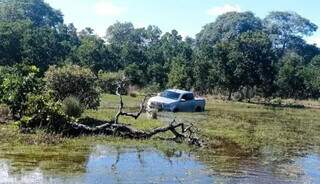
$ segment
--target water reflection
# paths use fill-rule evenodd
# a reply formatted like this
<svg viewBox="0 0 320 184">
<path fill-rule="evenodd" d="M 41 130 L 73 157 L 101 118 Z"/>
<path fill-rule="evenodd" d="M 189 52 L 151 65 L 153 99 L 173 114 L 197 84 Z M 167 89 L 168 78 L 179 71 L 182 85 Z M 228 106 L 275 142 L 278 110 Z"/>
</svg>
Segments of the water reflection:
<svg viewBox="0 0 320 184">
<path fill-rule="evenodd" d="M 296 164 L 300 167 L 301 167 L 304 172 L 304 173 L 307 182 L 308 181 L 310 183 L 320 183 L 320 156 L 318 155 L 309 155 L 296 161 Z"/>
<path fill-rule="evenodd" d="M 78 171 L 74 170 L 67 171 L 66 167 L 61 169 L 59 165 L 69 165 L 68 168 L 77 167 L 75 162 L 71 160 L 60 158 L 55 160 L 62 163 L 49 162 L 45 168 L 40 160 L 30 164 L 29 155 L 24 158 L 21 154 L 16 158 L 12 156 L 6 160 L 0 160 L 0 184 L 41 183 L 64 183 L 68 184 L 79 183 L 87 183 L 91 184 L 98 183 L 191 183 L 257 183 L 261 184 L 268 183 L 278 183 L 282 184 L 291 183 L 320 183 L 320 156 L 317 154 L 310 154 L 303 157 L 291 157 L 287 161 L 275 162 L 264 160 L 260 157 L 253 157 L 247 158 L 234 156 L 220 155 L 213 152 L 205 153 L 198 152 L 192 154 L 180 151 L 172 151 L 168 154 L 154 149 L 124 148 L 117 148 L 106 145 L 95 145 L 89 153 L 83 153 L 86 160 L 79 163 L 84 167 L 78 167 Z M 80 156 L 78 152 L 74 157 Z M 68 158 L 73 158 L 70 154 Z"/>
<path fill-rule="evenodd" d="M 102 145 L 97 145 L 90 154 L 86 165 L 85 172 L 77 175 L 73 174 L 68 176 L 54 171 L 40 169 L 40 165 L 32 170 L 24 171 L 20 168 L 20 172 L 15 172 L 16 169 L 13 164 L 8 161 L 2 161 L 0 167 L 0 177 L 5 179 L 0 182 L 1 183 L 212 183 L 213 179 L 209 174 L 206 166 L 195 160 L 191 155 L 181 152 L 176 152 L 169 157 L 165 154 L 153 149 L 148 149 L 144 150 L 138 149 L 117 149 Z"/>
<path fill-rule="evenodd" d="M 87 167 L 86 179 L 88 183 L 108 181 L 111 183 L 182 183 L 188 182 L 189 183 L 212 183 L 212 179 L 208 174 L 205 166 L 195 160 L 187 154 L 182 153 L 172 157 L 169 159 L 161 153 L 152 149 L 146 150 L 120 149 L 122 150 L 111 149 L 105 146 L 96 146 L 96 149 L 90 157 Z"/>
</svg>

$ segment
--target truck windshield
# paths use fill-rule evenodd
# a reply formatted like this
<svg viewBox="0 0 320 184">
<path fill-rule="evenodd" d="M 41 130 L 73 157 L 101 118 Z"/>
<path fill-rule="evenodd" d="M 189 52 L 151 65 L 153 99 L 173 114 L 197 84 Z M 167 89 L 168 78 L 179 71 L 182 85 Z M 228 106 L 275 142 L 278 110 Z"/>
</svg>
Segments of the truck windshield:
<svg viewBox="0 0 320 184">
<path fill-rule="evenodd" d="M 168 99 L 178 100 L 180 95 L 180 94 L 175 92 L 169 91 L 164 91 L 161 95 L 161 97 L 170 98 Z"/>
</svg>

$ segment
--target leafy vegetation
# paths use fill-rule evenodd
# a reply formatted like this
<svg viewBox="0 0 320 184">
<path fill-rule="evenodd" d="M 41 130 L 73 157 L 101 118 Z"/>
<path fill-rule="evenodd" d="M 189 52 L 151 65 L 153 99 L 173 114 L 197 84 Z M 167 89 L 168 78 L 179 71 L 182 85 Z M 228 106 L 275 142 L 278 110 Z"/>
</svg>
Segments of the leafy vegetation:
<svg viewBox="0 0 320 184">
<path fill-rule="evenodd" d="M 131 22 L 122 23 L 118 22 L 106 29 L 105 39 L 101 38 L 89 27 L 79 31 L 71 24 L 67 25 L 63 24 L 63 15 L 42 0 L 26 0 L 20 1 L 3 1 L 0 6 L 0 66 L 12 66 L 22 63 L 39 67 L 39 77 L 43 75 L 51 65 L 56 65 L 56 69 L 65 64 L 77 65 L 86 68 L 91 69 L 93 74 L 106 81 L 100 83 L 104 91 L 113 91 L 114 80 L 120 77 L 116 75 L 123 72 L 130 85 L 146 88 L 161 90 L 167 87 L 176 87 L 194 91 L 204 94 L 226 94 L 231 98 L 233 94 L 246 90 L 253 92 L 252 96 L 294 98 L 318 98 L 320 94 L 318 80 L 319 67 L 313 67 L 315 62 L 319 59 L 320 51 L 317 46 L 308 44 L 304 38 L 313 34 L 319 28 L 309 20 L 294 12 L 270 12 L 263 20 L 251 12 L 231 12 L 221 15 L 214 21 L 204 26 L 194 39 L 189 37 L 183 38 L 176 29 L 164 34 L 157 26 L 150 26 L 143 28 L 135 28 Z M 79 99 L 83 104 L 83 98 L 76 95 Z M 93 103 L 90 107 L 96 106 L 97 102 Z M 53 68 L 48 70 L 52 72 Z"/>
<path fill-rule="evenodd" d="M 65 98 L 62 104 L 63 104 L 63 110 L 65 114 L 71 117 L 73 117 L 77 118 L 81 116 L 83 112 L 83 110 L 80 103 L 78 99 L 74 97 L 68 97 L 66 98 Z"/>
<path fill-rule="evenodd" d="M 61 68 L 58 68 L 54 66 L 51 66 L 46 73 L 44 79 L 46 82 L 47 89 L 52 91 L 56 100 L 64 101 L 63 100 L 68 97 L 73 96 L 79 99 L 82 105 L 86 108 L 98 108 L 100 101 L 100 95 L 97 82 L 97 78 L 90 69 L 81 67 L 74 65 L 67 65 Z"/>
<path fill-rule="evenodd" d="M 20 118 L 24 115 L 24 113 L 27 109 L 27 105 L 28 95 L 34 93 L 38 93 L 42 85 L 41 79 L 37 77 L 39 71 L 37 67 L 33 66 L 21 65 L 17 65 L 16 67 L 12 67 L 3 69 L 1 74 L 2 76 L 2 82 L 0 79 L 0 86 L 1 90 L 0 98 L 0 102 L 7 104 L 9 107 L 13 116 Z"/>
<path fill-rule="evenodd" d="M 84 115 L 103 120 L 114 118 L 106 107 L 105 101 L 112 103 L 113 96 L 103 96 L 104 102 L 100 104 L 100 87 L 104 92 L 115 93 L 118 80 L 126 80 L 130 86 L 137 86 L 153 92 L 169 87 L 191 90 L 204 94 L 227 94 L 229 100 L 235 94 L 241 94 L 240 100 L 258 96 L 266 98 L 274 97 L 273 102 L 278 102 L 277 97 L 298 99 L 319 98 L 320 94 L 319 74 L 320 70 L 320 49 L 314 45 L 310 45 L 303 39 L 317 30 L 317 26 L 308 20 L 294 12 L 272 12 L 263 19 L 257 17 L 251 12 L 229 12 L 218 17 L 215 21 L 204 26 L 195 39 L 188 37 L 183 39 L 176 29 L 163 34 L 157 26 L 149 26 L 145 28 L 135 28 L 131 22 L 122 23 L 118 22 L 106 29 L 106 40 L 101 38 L 90 28 L 79 31 L 71 24 L 67 25 L 63 24 L 63 17 L 61 12 L 52 8 L 42 0 L 19 0 L 1 2 L 0 9 L 0 102 L 7 105 L 10 109 L 10 113 L 16 118 L 21 120 L 21 125 L 28 125 L 31 116 L 39 115 L 41 122 L 46 123 L 55 130 L 63 127 L 70 120 L 68 116 L 77 117 L 81 116 L 81 108 L 98 110 L 86 110 Z M 133 124 L 145 131 L 151 123 L 155 127 L 160 125 L 158 121 L 149 120 L 137 121 L 128 121 L 125 117 L 121 122 Z M 134 96 L 138 95 L 125 90 Z M 113 112 L 117 110 L 112 106 Z"/>
</svg>

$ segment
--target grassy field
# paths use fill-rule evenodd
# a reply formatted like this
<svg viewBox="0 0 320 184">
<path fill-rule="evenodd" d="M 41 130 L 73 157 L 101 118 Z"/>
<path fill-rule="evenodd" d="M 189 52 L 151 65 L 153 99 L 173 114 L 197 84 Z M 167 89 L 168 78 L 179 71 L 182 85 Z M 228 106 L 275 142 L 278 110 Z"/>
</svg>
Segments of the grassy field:
<svg viewBox="0 0 320 184">
<path fill-rule="evenodd" d="M 289 108 L 234 102 L 229 102 L 208 98 L 207 103 L 206 111 L 202 113 L 158 113 L 159 120 L 150 120 L 144 114 L 140 119 L 136 120 L 129 118 L 120 118 L 121 122 L 129 124 L 135 128 L 145 130 L 163 126 L 174 118 L 178 121 L 182 122 L 193 123 L 199 128 L 199 133 L 206 143 L 206 147 L 196 151 L 199 159 L 216 167 L 227 164 L 226 158 L 238 158 L 258 157 L 267 161 L 278 161 L 290 159 L 292 157 L 305 154 L 311 151 L 319 152 L 320 140 L 320 109 L 316 108 Z M 58 135 L 48 135 L 43 132 L 39 131 L 35 134 L 23 134 L 19 132 L 18 127 L 13 124 L 2 124 L 0 127 L 0 157 L 5 158 L 14 158 L 19 166 L 19 155 L 29 156 L 32 162 L 30 165 L 41 162 L 43 168 L 50 167 L 55 164 L 59 167 L 68 170 L 77 170 L 84 167 L 86 158 L 82 156 L 76 156 L 89 154 L 90 147 L 95 144 L 109 144 L 117 147 L 129 146 L 141 148 L 148 147 L 152 147 L 162 151 L 168 155 L 172 154 L 175 150 L 192 150 L 193 148 L 183 145 L 157 140 L 149 140 L 141 141 L 99 136 L 92 137 L 64 138 Z M 104 94 L 102 97 L 101 107 L 96 111 L 90 110 L 85 112 L 83 116 L 88 116 L 104 120 L 113 118 L 117 111 L 119 98 L 117 96 Z M 124 97 L 125 107 L 127 111 L 136 111 L 142 97 L 133 98 L 131 97 Z M 79 164 L 64 165 L 68 160 Z M 161 136 L 170 136 L 167 134 Z M 236 163 L 233 159 L 232 163 Z"/>
<path fill-rule="evenodd" d="M 220 151 L 224 154 L 230 152 L 234 155 L 269 155 L 280 156 L 293 153 L 299 153 L 303 154 L 303 150 L 316 149 L 320 144 L 320 111 L 317 107 L 313 108 L 308 107 L 304 108 L 278 107 L 266 105 L 224 101 L 208 98 L 207 103 L 206 112 L 202 113 L 159 113 L 159 120 L 149 120 L 144 116 L 139 120 L 133 120 L 129 118 L 122 119 L 121 122 L 129 123 L 133 126 L 139 129 L 147 130 L 151 128 L 158 127 L 169 122 L 175 118 L 179 121 L 184 122 L 195 123 L 200 130 L 199 134 L 206 140 L 208 150 Z M 111 95 L 103 95 L 101 107 L 98 111 L 88 111 L 84 114 L 103 119 L 108 119 L 112 118 L 117 110 L 118 97 Z M 132 111 L 136 110 L 142 98 L 137 98 L 125 97 L 124 101 L 127 109 Z M 319 102 L 304 101 L 303 103 L 319 105 Z"/>
</svg>

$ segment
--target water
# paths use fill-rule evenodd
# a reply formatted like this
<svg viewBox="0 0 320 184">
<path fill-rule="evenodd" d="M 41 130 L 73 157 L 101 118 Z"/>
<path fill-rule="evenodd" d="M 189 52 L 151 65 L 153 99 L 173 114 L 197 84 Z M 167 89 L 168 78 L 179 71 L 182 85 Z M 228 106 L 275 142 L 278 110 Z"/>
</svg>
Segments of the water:
<svg viewBox="0 0 320 184">
<path fill-rule="evenodd" d="M 99 144 L 92 147 L 88 154 L 79 152 L 86 155 L 80 155 L 79 153 L 70 153 L 70 158 L 72 158 L 72 154 L 78 154 L 74 157 L 82 156 L 87 159 L 79 161 L 74 159 L 65 158 L 51 158 L 54 162 L 50 162 L 49 166 L 39 158 L 38 160 L 31 160 L 21 154 L 17 154 L 7 159 L 0 159 L 0 184 L 54 183 L 78 184 L 87 183 L 91 184 L 100 183 L 170 183 L 174 184 L 189 183 L 244 183 L 248 184 L 253 183 L 265 184 L 272 183 L 320 183 L 320 155 L 316 154 L 310 154 L 293 158 L 285 162 L 270 162 L 264 161 L 260 158 L 242 158 L 229 156 L 215 155 L 197 155 L 197 153 L 189 153 L 178 151 L 174 151 L 169 155 L 152 148 L 148 149 L 126 148 L 117 148 L 107 145 Z"/>
<path fill-rule="evenodd" d="M 34 169 L 21 172 L 12 172 L 14 169 L 8 160 L 2 160 L 0 163 L 0 177 L 2 180 L 0 183 L 71 183 L 69 184 L 78 183 L 153 183 L 212 183 L 213 179 L 208 172 L 206 166 L 195 160 L 192 155 L 181 152 L 174 153 L 170 158 L 158 151 L 154 149 L 139 150 L 135 149 L 119 149 L 111 148 L 105 145 L 96 145 L 90 154 L 86 163 L 84 172 L 79 174 L 73 175 L 55 174 L 57 167 L 55 170 L 43 171 L 38 167 Z M 28 164 L 26 160 L 26 165 Z"/>
</svg>

